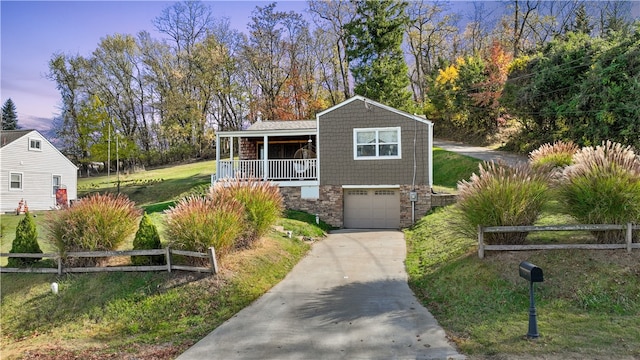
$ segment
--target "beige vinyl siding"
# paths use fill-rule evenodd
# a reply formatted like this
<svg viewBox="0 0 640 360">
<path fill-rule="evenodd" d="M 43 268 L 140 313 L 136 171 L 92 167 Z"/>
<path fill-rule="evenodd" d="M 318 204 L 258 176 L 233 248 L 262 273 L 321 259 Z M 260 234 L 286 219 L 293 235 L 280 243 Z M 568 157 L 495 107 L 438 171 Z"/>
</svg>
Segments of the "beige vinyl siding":
<svg viewBox="0 0 640 360">
<path fill-rule="evenodd" d="M 327 185 L 351 184 L 356 185 L 399 184 L 412 184 L 414 164 L 414 148 L 416 165 L 416 185 L 424 185 L 428 183 L 428 125 L 392 111 L 369 104 L 365 105 L 364 101 L 356 100 L 335 109 L 324 113 L 319 116 L 318 125 L 320 156 L 320 185 Z M 354 128 L 360 129 L 373 128 L 389 128 L 391 127 L 401 127 L 400 142 L 401 153 L 398 159 L 382 159 L 360 160 L 354 159 Z"/>
</svg>

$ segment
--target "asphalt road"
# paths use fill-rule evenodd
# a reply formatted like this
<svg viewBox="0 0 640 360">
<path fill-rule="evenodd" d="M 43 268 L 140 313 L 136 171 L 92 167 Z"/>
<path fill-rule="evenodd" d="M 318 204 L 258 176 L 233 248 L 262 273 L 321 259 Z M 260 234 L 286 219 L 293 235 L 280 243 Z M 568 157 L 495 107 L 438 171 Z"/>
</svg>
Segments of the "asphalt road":
<svg viewBox="0 0 640 360">
<path fill-rule="evenodd" d="M 475 158 L 486 161 L 502 161 L 511 166 L 521 162 L 525 162 L 528 160 L 526 156 L 502 151 L 493 150 L 483 147 L 469 145 L 458 142 L 450 141 L 446 140 L 434 139 L 434 147 L 439 147 L 445 150 L 457 153 Z"/>
</svg>

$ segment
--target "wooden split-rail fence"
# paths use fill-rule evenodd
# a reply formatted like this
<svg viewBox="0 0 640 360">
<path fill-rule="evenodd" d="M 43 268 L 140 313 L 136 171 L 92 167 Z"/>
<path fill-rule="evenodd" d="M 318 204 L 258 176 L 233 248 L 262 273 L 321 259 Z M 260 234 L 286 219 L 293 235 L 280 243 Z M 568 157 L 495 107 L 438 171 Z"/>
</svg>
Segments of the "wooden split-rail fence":
<svg viewBox="0 0 640 360">
<path fill-rule="evenodd" d="M 210 273 L 215 274 L 219 271 L 214 248 L 210 247 L 205 253 L 178 250 L 167 248 L 163 249 L 111 251 L 70 252 L 65 254 L 65 258 L 83 258 L 137 256 L 151 256 L 164 255 L 165 265 L 114 266 L 64 267 L 64 260 L 59 254 L 51 253 L 38 254 L 36 253 L 0 253 L 0 257 L 17 258 L 38 258 L 45 259 L 50 258 L 55 260 L 57 264 L 57 268 L 46 268 L 34 267 L 14 268 L 4 267 L 0 268 L 0 273 L 56 273 L 60 275 L 67 273 L 103 272 L 132 271 L 140 272 L 149 271 L 164 271 L 171 272 L 175 270 Z M 203 267 L 173 264 L 172 255 L 177 255 L 204 259 L 208 259 L 209 263 L 209 267 Z"/>
<path fill-rule="evenodd" d="M 633 243 L 633 230 L 640 230 L 640 225 L 636 225 L 629 223 L 625 225 L 597 224 L 563 225 L 539 226 L 504 226 L 478 227 L 478 257 L 483 259 L 486 251 L 513 251 L 536 250 L 567 249 L 581 249 L 598 250 L 625 249 L 630 252 L 634 249 L 640 249 L 640 243 Z M 540 231 L 607 231 L 610 230 L 625 230 L 625 243 L 615 244 L 538 244 L 516 245 L 490 245 L 484 243 L 484 234 L 489 233 L 518 233 Z"/>
</svg>

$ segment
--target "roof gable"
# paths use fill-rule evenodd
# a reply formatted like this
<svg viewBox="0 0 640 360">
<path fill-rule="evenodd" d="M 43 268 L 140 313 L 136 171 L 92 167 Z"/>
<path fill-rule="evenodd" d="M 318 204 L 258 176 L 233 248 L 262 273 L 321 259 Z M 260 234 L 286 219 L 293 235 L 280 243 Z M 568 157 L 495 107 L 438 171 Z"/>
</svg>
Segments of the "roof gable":
<svg viewBox="0 0 640 360">
<path fill-rule="evenodd" d="M 330 112 L 340 108 L 355 101 L 360 101 L 364 102 L 365 106 L 373 106 L 378 107 L 383 109 L 397 114 L 425 124 L 432 125 L 433 123 L 425 118 L 417 115 L 413 115 L 403 111 L 394 108 L 364 97 L 359 95 L 356 95 L 348 99 L 321 112 L 316 115 L 317 119 L 318 119 L 323 115 Z"/>
<path fill-rule="evenodd" d="M 70 165 L 77 169 L 78 167 L 68 158 L 61 152 L 43 135 L 39 131 L 31 129 L 32 130 L 5 130 L 1 131 L 0 138 L 0 150 L 6 146 L 14 143 L 18 140 L 26 136 L 36 135 L 51 148 L 53 152 L 57 153 L 60 157 L 64 158 Z"/>
<path fill-rule="evenodd" d="M 1 131 L 0 132 L 0 147 L 3 147 L 36 130 L 3 130 Z"/>
</svg>

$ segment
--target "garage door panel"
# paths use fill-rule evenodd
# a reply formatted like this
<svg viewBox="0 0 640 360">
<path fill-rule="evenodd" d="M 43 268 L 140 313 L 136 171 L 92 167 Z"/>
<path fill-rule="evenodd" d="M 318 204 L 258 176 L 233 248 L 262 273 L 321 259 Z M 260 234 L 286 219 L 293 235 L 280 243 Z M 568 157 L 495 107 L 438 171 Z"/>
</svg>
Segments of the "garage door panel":
<svg viewBox="0 0 640 360">
<path fill-rule="evenodd" d="M 347 189 L 344 194 L 344 226 L 347 228 L 398 228 L 400 220 L 400 204 L 399 191 L 395 189 Z"/>
</svg>

